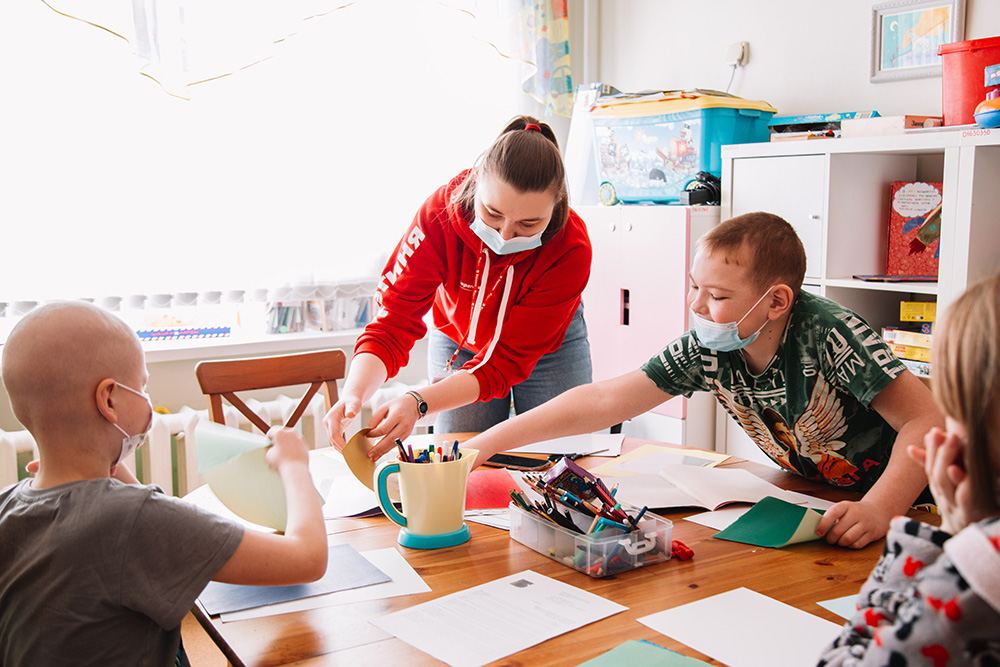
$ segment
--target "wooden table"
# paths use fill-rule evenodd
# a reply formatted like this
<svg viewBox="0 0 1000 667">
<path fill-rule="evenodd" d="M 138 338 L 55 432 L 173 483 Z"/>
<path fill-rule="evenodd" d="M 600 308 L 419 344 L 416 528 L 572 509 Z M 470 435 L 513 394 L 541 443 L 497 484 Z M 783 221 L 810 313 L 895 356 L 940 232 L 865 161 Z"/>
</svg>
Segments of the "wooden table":
<svg viewBox="0 0 1000 667">
<path fill-rule="evenodd" d="M 711 538 L 715 530 L 681 519 L 694 511 L 657 512 L 673 521 L 673 535 L 694 550 L 695 557 L 688 561 L 673 560 L 596 580 L 546 557 L 510 539 L 508 532 L 469 522 L 472 539 L 461 546 L 427 551 L 407 549 L 396 545 L 398 526 L 383 517 L 326 521 L 332 544 L 346 543 L 361 551 L 395 546 L 430 587 L 431 592 L 228 623 L 207 616 L 199 603 L 194 613 L 233 665 L 372 665 L 377 664 L 442 665 L 438 660 L 368 623 L 370 619 L 529 569 L 627 606 L 628 610 L 525 650 L 493 664 L 498 665 L 576 665 L 631 639 L 646 639 L 689 656 L 719 664 L 704 655 L 636 621 L 641 617 L 743 586 L 841 625 L 844 621 L 816 603 L 857 592 L 880 556 L 882 540 L 861 550 L 850 550 L 815 541 L 775 550 Z M 730 459 L 719 466 L 744 468 L 779 486 L 835 501 L 860 497 L 752 462 Z M 911 515 L 936 524 L 936 517 L 912 510 Z M 625 452 L 648 441 L 625 439 Z M 581 465 L 598 465 L 608 459 L 581 459 Z"/>
</svg>

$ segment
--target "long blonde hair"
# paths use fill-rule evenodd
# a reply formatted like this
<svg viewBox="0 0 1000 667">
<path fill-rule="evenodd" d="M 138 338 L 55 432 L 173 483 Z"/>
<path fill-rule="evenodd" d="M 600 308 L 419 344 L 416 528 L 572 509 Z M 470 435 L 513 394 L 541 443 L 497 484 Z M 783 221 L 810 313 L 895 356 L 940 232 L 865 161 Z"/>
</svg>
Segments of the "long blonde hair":
<svg viewBox="0 0 1000 667">
<path fill-rule="evenodd" d="M 935 397 L 947 415 L 961 423 L 968 432 L 965 462 L 976 506 L 991 513 L 1000 512 L 997 495 L 997 462 L 992 458 L 996 454 L 990 450 L 1000 442 L 1000 434 L 996 431 L 1000 422 L 1000 273 L 974 284 L 950 307 L 938 330 L 934 330 L 933 361 L 933 389 Z"/>
</svg>

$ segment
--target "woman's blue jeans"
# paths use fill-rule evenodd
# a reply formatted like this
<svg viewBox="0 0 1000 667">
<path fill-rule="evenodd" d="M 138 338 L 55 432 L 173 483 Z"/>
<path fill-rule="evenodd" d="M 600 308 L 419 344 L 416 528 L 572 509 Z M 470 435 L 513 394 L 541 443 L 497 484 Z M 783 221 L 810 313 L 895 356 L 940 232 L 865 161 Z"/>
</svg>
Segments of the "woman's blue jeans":
<svg viewBox="0 0 1000 667">
<path fill-rule="evenodd" d="M 592 382 L 592 366 L 582 301 L 568 327 L 562 343 L 558 349 L 541 357 L 528 378 L 513 387 L 507 396 L 483 402 L 478 402 L 438 414 L 433 431 L 440 433 L 475 432 L 483 431 L 509 417 L 512 412 L 520 414 L 547 401 L 570 388 Z M 428 376 L 433 378 L 442 374 L 445 365 L 459 345 L 434 328 L 430 330 L 428 348 Z M 459 369 L 476 355 L 463 347 L 452 366 Z"/>
</svg>

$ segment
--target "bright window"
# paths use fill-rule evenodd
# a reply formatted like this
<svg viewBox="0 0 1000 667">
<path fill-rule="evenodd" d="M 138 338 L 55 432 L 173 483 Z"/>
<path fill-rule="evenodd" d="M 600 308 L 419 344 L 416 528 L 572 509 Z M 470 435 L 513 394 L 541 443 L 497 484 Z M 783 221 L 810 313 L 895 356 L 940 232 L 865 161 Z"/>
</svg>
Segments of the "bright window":
<svg viewBox="0 0 1000 667">
<path fill-rule="evenodd" d="M 275 45 L 271 59 L 199 87 L 189 101 L 173 97 L 141 73 L 128 43 L 90 25 L 61 16 L 36 0 L 0 2 L 0 52 L 4 106 L 0 149 L 2 244 L 0 301 L 265 288 L 302 283 L 322 283 L 375 275 L 419 205 L 435 188 L 475 160 L 513 114 L 538 111 L 519 90 L 517 61 L 500 56 L 466 12 L 431 0 L 381 0 L 356 3 L 301 23 L 295 34 Z"/>
</svg>

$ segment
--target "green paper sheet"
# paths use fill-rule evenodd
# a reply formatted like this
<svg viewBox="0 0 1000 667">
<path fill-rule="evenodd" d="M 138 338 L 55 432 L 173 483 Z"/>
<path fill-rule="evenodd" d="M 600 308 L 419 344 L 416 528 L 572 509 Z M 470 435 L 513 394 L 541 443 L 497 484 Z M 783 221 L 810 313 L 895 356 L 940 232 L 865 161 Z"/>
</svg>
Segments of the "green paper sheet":
<svg viewBox="0 0 1000 667">
<path fill-rule="evenodd" d="M 287 516 L 284 487 L 280 476 L 266 461 L 265 454 L 270 442 L 266 436 L 226 427 L 212 422 L 200 422 L 195 429 L 200 474 L 220 501 L 233 512 L 247 521 L 283 532 L 286 526 Z"/>
<path fill-rule="evenodd" d="M 757 503 L 741 517 L 727 528 L 714 535 L 715 538 L 765 547 L 778 548 L 797 543 L 819 539 L 815 533 L 815 528 L 822 516 L 822 512 L 767 496 Z"/>
<path fill-rule="evenodd" d="M 631 667 L 697 667 L 710 664 L 699 660 L 688 657 L 645 640 L 629 640 L 603 654 L 580 664 L 578 667 L 618 667 L 625 664 Z"/>
</svg>

